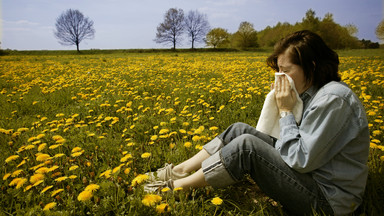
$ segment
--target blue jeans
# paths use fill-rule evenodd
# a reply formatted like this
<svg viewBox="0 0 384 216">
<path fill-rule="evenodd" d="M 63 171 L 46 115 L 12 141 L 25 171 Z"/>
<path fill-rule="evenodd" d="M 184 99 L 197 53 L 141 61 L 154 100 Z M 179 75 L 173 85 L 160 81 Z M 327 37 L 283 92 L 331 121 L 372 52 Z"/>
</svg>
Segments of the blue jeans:
<svg viewBox="0 0 384 216">
<path fill-rule="evenodd" d="M 244 178 L 245 174 L 249 174 L 262 191 L 279 203 L 290 213 L 297 215 L 311 214 L 314 210 L 318 212 L 323 212 L 328 215 L 333 215 L 333 211 L 317 183 L 312 177 L 310 173 L 299 173 L 288 166 L 283 160 L 278 152 L 274 147 L 276 139 L 258 131 L 254 128 L 244 123 L 235 123 L 229 127 L 221 134 L 205 145 L 204 148 L 211 156 L 202 163 L 202 167 L 206 182 L 213 187 L 223 187 L 240 181 Z"/>
</svg>

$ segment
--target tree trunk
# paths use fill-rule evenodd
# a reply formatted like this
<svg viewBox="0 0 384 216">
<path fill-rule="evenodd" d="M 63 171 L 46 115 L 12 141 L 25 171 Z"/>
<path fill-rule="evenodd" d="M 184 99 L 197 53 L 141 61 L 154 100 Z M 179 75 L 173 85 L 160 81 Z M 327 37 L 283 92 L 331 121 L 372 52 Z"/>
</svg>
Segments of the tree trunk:
<svg viewBox="0 0 384 216">
<path fill-rule="evenodd" d="M 79 47 L 79 43 L 76 43 L 77 48 L 77 52 L 80 52 Z"/>
</svg>

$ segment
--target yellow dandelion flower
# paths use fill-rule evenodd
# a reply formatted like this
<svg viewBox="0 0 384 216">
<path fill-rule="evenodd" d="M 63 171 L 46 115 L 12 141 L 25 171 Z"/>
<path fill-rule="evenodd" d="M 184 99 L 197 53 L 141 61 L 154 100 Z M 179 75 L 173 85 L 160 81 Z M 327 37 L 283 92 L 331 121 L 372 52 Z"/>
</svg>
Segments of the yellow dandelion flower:
<svg viewBox="0 0 384 216">
<path fill-rule="evenodd" d="M 11 174 L 12 173 L 6 173 L 3 177 L 3 179 L 4 181 L 8 179 L 9 176 L 10 178 Z"/>
<path fill-rule="evenodd" d="M 82 152 L 76 152 L 70 155 L 73 157 L 77 157 L 82 155 L 84 151 L 80 151 Z"/>
<path fill-rule="evenodd" d="M 84 190 L 85 191 L 89 191 L 93 192 L 98 190 L 100 187 L 99 185 L 95 184 L 91 184 L 87 186 Z"/>
<path fill-rule="evenodd" d="M 169 205 L 165 203 L 161 204 L 160 204 L 156 206 L 156 212 L 160 213 L 169 212 L 170 210 Z"/>
<path fill-rule="evenodd" d="M 56 141 L 64 139 L 62 136 L 58 135 L 55 135 L 51 138 Z"/>
<path fill-rule="evenodd" d="M 47 191 L 53 187 L 54 186 L 48 186 L 44 188 L 40 193 L 41 194 L 45 193 Z"/>
<path fill-rule="evenodd" d="M 61 153 L 57 153 L 59 154 L 54 155 L 54 158 L 59 158 L 65 156 L 65 154 Z"/>
<path fill-rule="evenodd" d="M 40 173 L 37 173 L 31 176 L 29 181 L 33 184 L 39 181 L 44 179 L 45 176 L 44 175 Z"/>
<path fill-rule="evenodd" d="M 17 168 L 25 164 L 26 162 L 25 158 L 24 160 L 20 162 L 17 166 Z"/>
<path fill-rule="evenodd" d="M 76 147 L 72 149 L 72 153 L 80 152 L 82 149 L 81 147 Z"/>
<path fill-rule="evenodd" d="M 195 142 L 201 140 L 201 137 L 196 135 L 192 137 L 192 140 Z"/>
<path fill-rule="evenodd" d="M 37 173 L 43 174 L 49 172 L 49 168 L 45 167 L 40 167 L 42 168 L 39 168 L 34 172 Z"/>
<path fill-rule="evenodd" d="M 69 178 L 66 176 L 61 176 L 63 177 L 59 177 L 54 180 L 54 181 L 59 182 L 63 181 Z"/>
<path fill-rule="evenodd" d="M 131 169 L 132 168 L 126 168 L 124 171 L 125 174 L 128 175 L 130 173 Z"/>
<path fill-rule="evenodd" d="M 153 135 L 153 137 L 152 135 L 150 139 L 153 141 L 155 141 L 159 138 L 158 137 L 157 135 Z"/>
<path fill-rule="evenodd" d="M 135 177 L 132 181 L 131 186 L 136 186 L 147 180 L 149 176 L 144 174 L 139 174 L 139 175 Z"/>
<path fill-rule="evenodd" d="M 18 189 L 24 185 L 28 180 L 26 178 L 22 178 L 17 182 L 16 189 Z"/>
<path fill-rule="evenodd" d="M 224 202 L 223 201 L 221 198 L 217 197 L 216 197 L 212 199 L 211 202 L 212 204 L 216 205 L 220 205 Z"/>
<path fill-rule="evenodd" d="M 39 154 L 41 155 L 37 156 L 36 161 L 44 162 L 45 161 L 51 158 L 50 155 L 46 154 Z"/>
<path fill-rule="evenodd" d="M 112 174 L 113 174 L 120 171 L 122 165 L 120 165 L 116 167 L 112 170 Z"/>
<path fill-rule="evenodd" d="M 127 145 L 128 147 L 133 146 L 136 144 L 134 142 L 131 142 L 127 143 Z"/>
<path fill-rule="evenodd" d="M 11 155 L 13 156 L 9 156 L 5 161 L 7 163 L 8 163 L 19 158 L 19 155 Z"/>
<path fill-rule="evenodd" d="M 162 199 L 162 197 L 158 195 L 154 194 L 146 194 L 142 201 L 142 203 L 146 206 L 152 206 L 161 201 Z"/>
<path fill-rule="evenodd" d="M 210 127 L 209 130 L 212 131 L 218 130 L 218 127 L 214 126 L 212 127 Z"/>
<path fill-rule="evenodd" d="M 75 175 L 71 175 L 67 178 L 72 179 L 76 179 L 78 177 Z"/>
<path fill-rule="evenodd" d="M 39 152 L 43 150 L 43 148 L 44 150 L 47 145 L 46 143 L 43 143 L 38 146 L 38 150 Z"/>
<path fill-rule="evenodd" d="M 46 205 L 45 206 L 43 209 L 43 211 L 48 211 L 53 208 L 57 205 L 56 202 L 53 202 L 49 203 Z"/>
<path fill-rule="evenodd" d="M 14 171 L 11 175 L 12 177 L 16 177 L 22 173 L 24 171 L 20 169 L 21 170 L 18 170 Z"/>
<path fill-rule="evenodd" d="M 174 188 L 173 191 L 180 191 L 184 189 L 181 187 L 176 187 L 178 188 Z"/>
<path fill-rule="evenodd" d="M 196 145 L 195 148 L 195 149 L 202 150 L 203 148 L 204 147 L 200 145 Z"/>
<path fill-rule="evenodd" d="M 79 166 L 75 165 L 74 165 L 70 167 L 69 170 L 70 171 L 76 170 Z"/>
<path fill-rule="evenodd" d="M 29 190 L 34 186 L 32 185 L 28 185 L 28 187 L 27 185 L 23 191 L 24 192 L 28 191 Z"/>
<path fill-rule="evenodd" d="M 30 144 L 32 145 L 27 145 L 25 148 L 25 150 L 30 150 L 36 147 L 34 144 Z"/>
<path fill-rule="evenodd" d="M 14 178 L 9 184 L 9 186 L 13 186 L 18 184 L 17 183 L 22 179 L 20 178 Z"/>
<path fill-rule="evenodd" d="M 61 146 L 63 144 L 57 144 L 49 146 L 49 149 L 55 149 Z"/>
<path fill-rule="evenodd" d="M 161 129 L 159 133 L 160 135 L 165 134 L 167 134 L 169 131 L 169 129 Z"/>
<path fill-rule="evenodd" d="M 41 139 L 41 138 L 45 137 L 45 134 L 40 134 L 36 136 L 37 139 Z"/>
<path fill-rule="evenodd" d="M 33 188 L 34 187 L 44 182 L 44 180 L 39 180 L 41 181 L 37 181 L 37 182 L 33 184 Z"/>
<path fill-rule="evenodd" d="M 185 144 L 184 142 L 184 147 L 188 148 L 192 146 L 192 143 L 190 142 L 186 142 Z"/>
<path fill-rule="evenodd" d="M 31 137 L 26 141 L 30 142 L 34 142 L 33 141 L 37 140 L 37 137 Z"/>
<path fill-rule="evenodd" d="M 59 193 L 65 190 L 63 189 L 58 189 L 56 190 L 51 192 L 51 197 L 53 197 Z"/>
<path fill-rule="evenodd" d="M 53 166 L 49 168 L 48 168 L 47 172 L 52 172 L 59 168 L 59 166 L 55 165 Z"/>
<path fill-rule="evenodd" d="M 165 192 L 164 193 L 169 191 L 171 189 L 168 187 L 166 187 L 162 189 L 161 192 Z"/>
<path fill-rule="evenodd" d="M 77 199 L 79 200 L 77 201 L 81 201 L 84 202 L 90 200 L 92 198 L 93 194 L 91 191 L 84 191 L 79 194 Z"/>
<path fill-rule="evenodd" d="M 172 149 L 176 146 L 175 143 L 170 143 L 169 145 L 170 149 Z"/>
<path fill-rule="evenodd" d="M 121 158 L 120 162 L 125 162 L 132 158 L 132 155 L 131 154 L 127 154 L 122 158 Z"/>
<path fill-rule="evenodd" d="M 106 178 L 110 178 L 112 171 L 113 170 L 109 169 L 99 175 L 99 177 L 105 176 Z"/>
<path fill-rule="evenodd" d="M 21 132 L 25 132 L 29 131 L 29 128 L 20 128 L 16 131 Z"/>
<path fill-rule="evenodd" d="M 382 131 L 378 130 L 373 130 L 375 131 L 372 131 L 373 136 L 376 136 L 382 134 Z"/>
<path fill-rule="evenodd" d="M 141 158 L 145 158 L 143 159 L 148 158 L 151 156 L 151 153 L 147 152 L 143 153 L 141 156 Z"/>
</svg>

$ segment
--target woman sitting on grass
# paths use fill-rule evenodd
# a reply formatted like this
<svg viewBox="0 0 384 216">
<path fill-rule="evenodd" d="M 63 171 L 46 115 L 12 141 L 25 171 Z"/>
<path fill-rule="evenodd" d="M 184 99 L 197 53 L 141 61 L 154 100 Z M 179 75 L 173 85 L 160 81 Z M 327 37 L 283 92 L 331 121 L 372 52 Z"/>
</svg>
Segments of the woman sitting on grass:
<svg viewBox="0 0 384 216">
<path fill-rule="evenodd" d="M 242 180 L 248 173 L 263 192 L 281 204 L 288 212 L 296 215 L 311 214 L 313 210 L 330 215 L 343 215 L 351 213 L 361 204 L 368 173 L 367 162 L 369 151 L 369 135 L 368 124 L 364 108 L 358 98 L 345 83 L 341 82 L 338 72 L 339 59 L 337 54 L 327 46 L 319 36 L 309 31 L 299 31 L 288 36 L 277 43 L 273 53 L 267 60 L 268 65 L 277 71 L 284 73 L 292 79 L 296 90 L 303 102 L 301 121 L 297 123 L 292 111 L 298 99 L 286 76 L 279 76 L 275 81 L 274 87 L 275 93 L 275 100 L 281 117 L 279 121 L 280 128 L 279 139 L 263 133 L 244 123 L 236 123 L 230 126 L 221 134 L 205 145 L 202 150 L 191 158 L 175 166 L 168 164 L 163 168 L 154 173 L 150 173 L 153 181 L 144 186 L 146 191 L 155 191 L 163 187 L 197 188 L 206 186 L 223 187 L 230 185 Z"/>
</svg>

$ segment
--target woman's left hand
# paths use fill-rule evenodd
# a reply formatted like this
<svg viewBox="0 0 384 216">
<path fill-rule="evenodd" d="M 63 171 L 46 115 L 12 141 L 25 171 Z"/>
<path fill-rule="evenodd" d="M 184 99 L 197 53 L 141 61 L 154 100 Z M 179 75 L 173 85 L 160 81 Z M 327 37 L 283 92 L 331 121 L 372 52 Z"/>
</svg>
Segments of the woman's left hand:
<svg viewBox="0 0 384 216">
<path fill-rule="evenodd" d="M 297 101 L 296 95 L 294 90 L 291 87 L 288 78 L 285 76 L 278 76 L 276 80 L 275 81 L 274 90 L 275 88 L 275 98 L 280 112 L 284 111 L 288 111 L 292 112 L 293 108 Z"/>
</svg>

